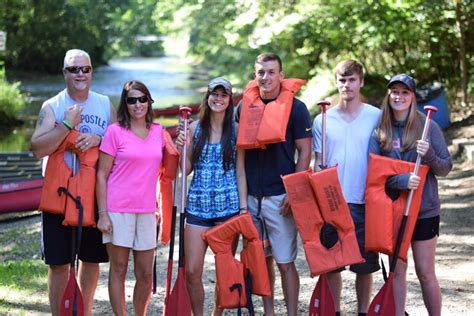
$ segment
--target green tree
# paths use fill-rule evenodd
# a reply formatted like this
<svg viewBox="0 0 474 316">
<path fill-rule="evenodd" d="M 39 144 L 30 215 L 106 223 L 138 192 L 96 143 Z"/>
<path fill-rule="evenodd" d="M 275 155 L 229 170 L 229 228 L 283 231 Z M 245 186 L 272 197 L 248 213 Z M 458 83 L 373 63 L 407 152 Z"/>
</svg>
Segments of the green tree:
<svg viewBox="0 0 474 316">
<path fill-rule="evenodd" d="M 415 0 L 409 1 L 375 0 L 355 1 L 324 0 L 262 1 L 230 0 L 224 1 L 208 0 L 192 1 L 175 0 L 158 4 L 155 17 L 165 33 L 187 30 L 190 48 L 189 53 L 199 58 L 218 72 L 233 73 L 242 78 L 248 78 L 254 56 L 263 51 L 275 51 L 283 58 L 286 75 L 310 78 L 322 69 L 332 68 L 342 58 L 355 58 L 364 63 L 370 76 L 385 78 L 400 72 L 406 72 L 416 77 L 420 85 L 436 80 L 446 84 L 454 96 L 458 92 L 462 77 L 465 81 L 466 90 L 472 95 L 474 63 L 474 2 L 470 0 Z M 461 75 L 460 69 L 464 56 L 465 77 Z M 176 23 L 178 15 L 181 23 L 181 29 L 176 29 Z M 461 50 L 459 38 L 463 38 L 465 47 Z"/>
</svg>

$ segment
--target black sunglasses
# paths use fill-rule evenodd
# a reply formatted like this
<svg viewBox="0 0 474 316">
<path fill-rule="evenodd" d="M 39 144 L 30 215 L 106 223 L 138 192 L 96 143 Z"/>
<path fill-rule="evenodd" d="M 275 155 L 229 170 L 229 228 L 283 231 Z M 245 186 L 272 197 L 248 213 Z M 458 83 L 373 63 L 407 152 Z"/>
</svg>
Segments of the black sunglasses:
<svg viewBox="0 0 474 316">
<path fill-rule="evenodd" d="M 76 74 L 80 72 L 81 71 L 85 74 L 91 72 L 92 68 L 91 66 L 71 66 L 69 67 L 65 67 L 65 68 L 68 72 Z"/>
<path fill-rule="evenodd" d="M 138 97 L 129 97 L 125 98 L 126 103 L 131 105 L 132 104 L 136 104 L 137 101 L 141 102 L 139 103 L 144 103 L 149 101 L 148 97 L 145 95 Z"/>
</svg>

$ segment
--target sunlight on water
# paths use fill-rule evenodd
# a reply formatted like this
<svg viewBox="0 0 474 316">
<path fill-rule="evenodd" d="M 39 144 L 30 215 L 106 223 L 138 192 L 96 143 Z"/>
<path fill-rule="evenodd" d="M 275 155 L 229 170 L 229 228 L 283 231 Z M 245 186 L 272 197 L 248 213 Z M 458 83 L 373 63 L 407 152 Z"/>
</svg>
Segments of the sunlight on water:
<svg viewBox="0 0 474 316">
<path fill-rule="evenodd" d="M 131 80 L 139 80 L 145 83 L 150 90 L 152 96 L 155 101 L 152 107 L 157 108 L 168 107 L 174 105 L 184 105 L 202 102 L 207 83 L 207 75 L 194 66 L 184 58 L 171 57 L 151 58 L 140 58 L 126 58 L 109 61 L 109 65 L 101 66 L 94 68 L 91 90 L 108 96 L 114 105 L 118 106 L 122 88 L 125 82 Z M 44 75 L 38 74 L 31 76 L 27 75 L 19 79 L 21 83 L 20 89 L 29 95 L 30 104 L 23 113 L 25 124 L 0 136 L 0 152 L 9 152 L 28 151 L 30 138 L 34 128 L 36 117 L 43 102 L 65 88 L 65 82 L 60 69 L 56 75 Z"/>
</svg>

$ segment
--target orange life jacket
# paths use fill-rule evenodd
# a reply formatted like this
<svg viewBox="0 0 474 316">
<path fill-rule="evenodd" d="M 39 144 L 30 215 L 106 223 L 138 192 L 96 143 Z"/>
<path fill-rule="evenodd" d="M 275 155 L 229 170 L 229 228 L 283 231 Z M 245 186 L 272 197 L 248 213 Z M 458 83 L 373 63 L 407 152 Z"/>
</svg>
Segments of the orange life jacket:
<svg viewBox="0 0 474 316">
<path fill-rule="evenodd" d="M 162 244 L 165 244 L 169 242 L 171 234 L 171 223 L 173 207 L 173 188 L 172 181 L 176 178 L 176 174 L 179 162 L 179 153 L 171 138 L 170 134 L 163 128 L 163 141 L 165 145 L 163 153 L 163 157 L 159 175 L 160 189 L 158 192 L 157 202 L 159 211 L 160 225 L 160 230 L 159 239 Z"/>
<path fill-rule="evenodd" d="M 341 267 L 352 264 L 364 262 L 359 250 L 354 226 L 350 212 L 341 190 L 337 173 L 337 166 L 313 173 L 309 170 L 290 174 L 282 177 L 297 228 L 302 239 L 306 257 L 312 277 L 329 272 Z M 331 224 L 338 231 L 338 242 L 328 250 L 321 242 L 320 237 L 321 229 L 325 223 Z"/>
<path fill-rule="evenodd" d="M 267 296 L 271 295 L 270 285 L 262 243 L 259 238 L 259 235 L 252 220 L 250 213 L 245 213 L 227 220 L 226 222 L 211 229 L 202 235 L 203 239 L 208 243 L 215 256 L 218 303 L 220 308 L 234 308 L 246 306 L 250 298 L 248 292 L 263 296 Z M 232 251 L 234 241 L 240 236 L 241 233 L 248 241 L 240 254 L 241 262 L 234 258 Z M 251 282 L 252 288 L 248 289 L 248 283 L 245 282 L 246 277 L 251 277 Z"/>
<path fill-rule="evenodd" d="M 64 215 L 63 225 L 70 226 L 78 226 L 78 210 L 74 201 L 64 193 L 59 193 L 58 188 L 66 188 L 71 194 L 75 198 L 79 197 L 83 206 L 83 221 L 82 226 L 96 226 L 95 217 L 95 195 L 96 173 L 95 167 L 99 156 L 99 151 L 98 147 L 93 147 L 85 152 L 78 150 L 75 146 L 75 141 L 81 134 L 75 130 L 72 130 L 54 153 L 49 156 L 46 168 L 43 189 L 40 202 L 39 210 L 55 214 Z M 70 151 L 76 154 L 80 169 L 73 177 L 72 170 L 64 161 L 64 155 L 66 151 Z"/>
<path fill-rule="evenodd" d="M 293 99 L 296 93 L 307 81 L 300 79 L 284 79 L 281 84 L 280 93 L 277 99 L 265 105 L 261 99 L 257 80 L 253 80 L 248 83 L 243 94 L 239 124 L 237 142 L 237 147 L 242 149 L 261 148 L 265 148 L 265 144 L 284 142 L 286 138 L 286 131 L 292 107 Z"/>
<path fill-rule="evenodd" d="M 366 214 L 365 247 L 366 251 L 375 251 L 384 253 L 388 255 L 392 255 L 395 248 L 396 240 L 401 223 L 409 192 L 410 191 L 401 191 L 400 196 L 394 201 L 385 193 L 385 185 L 388 178 L 395 175 L 414 172 L 414 163 L 377 155 L 371 153 L 369 162 L 367 182 L 365 194 L 366 206 Z M 421 179 L 418 189 L 414 192 L 409 211 L 405 234 L 400 249 L 399 258 L 407 262 L 407 256 L 420 207 L 423 189 L 429 167 L 421 164 L 418 175 Z"/>
</svg>

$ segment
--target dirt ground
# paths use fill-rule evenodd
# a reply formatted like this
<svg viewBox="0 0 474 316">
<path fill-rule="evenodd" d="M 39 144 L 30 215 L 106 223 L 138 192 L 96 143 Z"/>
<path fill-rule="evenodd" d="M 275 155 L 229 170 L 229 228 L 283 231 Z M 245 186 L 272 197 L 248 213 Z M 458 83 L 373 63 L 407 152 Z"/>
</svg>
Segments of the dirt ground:
<svg viewBox="0 0 474 316">
<path fill-rule="evenodd" d="M 443 315 L 473 315 L 474 299 L 474 269 L 472 253 L 474 253 L 474 221 L 473 217 L 474 203 L 474 175 L 472 153 L 469 148 L 474 142 L 474 115 L 468 119 L 454 124 L 445 134 L 454 156 L 455 162 L 453 170 L 447 177 L 439 179 L 440 194 L 442 202 L 441 226 L 437 249 L 437 262 L 436 269 L 443 297 Z M 158 285 L 156 294 L 152 295 L 148 315 L 161 315 L 165 290 L 165 278 L 168 259 L 168 246 L 158 246 L 157 258 Z M 300 274 L 301 282 L 299 311 L 300 315 L 308 315 L 308 304 L 317 280 L 309 277 L 309 272 L 304 256 L 303 248 L 300 243 L 296 264 Z M 423 302 L 421 291 L 413 266 L 411 252 L 409 260 L 407 312 L 411 315 L 427 315 Z M 111 315 L 112 311 L 108 300 L 107 283 L 108 264 L 102 264 L 99 284 L 95 297 L 94 314 Z M 356 298 L 354 286 L 354 274 L 346 270 L 342 275 L 344 280 L 342 302 L 343 315 L 357 315 Z M 203 278 L 206 296 L 206 314 L 209 315 L 212 308 L 212 300 L 215 281 L 213 254 L 209 250 L 206 257 L 205 274 Z M 35 299 L 24 297 L 18 305 L 36 315 L 48 315 L 47 288 L 35 294 Z M 6 223 L 0 223 L 0 235 L 17 226 L 27 226 L 30 237 L 39 239 L 40 227 L 40 219 L 38 215 L 18 221 L 10 221 Z M 275 302 L 277 315 L 286 314 L 279 276 L 277 271 Z M 129 314 L 134 313 L 131 304 L 134 280 L 132 273 L 129 273 L 126 284 L 127 309 Z M 374 296 L 383 284 L 381 272 L 376 272 L 374 276 Z M 264 315 L 260 299 L 254 296 L 257 315 Z M 236 311 L 226 311 L 226 315 L 236 315 Z M 176 259 L 174 265 L 174 273 L 177 269 Z M 12 246 L 3 243 L 2 248 Z M 130 271 L 134 264 L 130 261 Z M 176 245 L 175 260 L 178 253 Z"/>
</svg>

